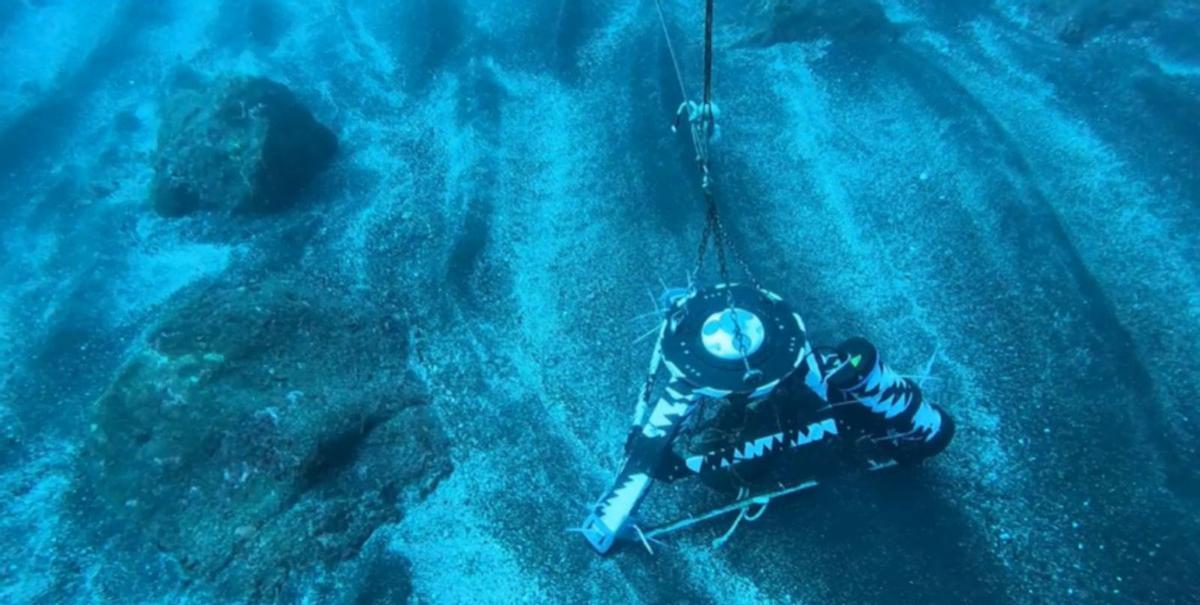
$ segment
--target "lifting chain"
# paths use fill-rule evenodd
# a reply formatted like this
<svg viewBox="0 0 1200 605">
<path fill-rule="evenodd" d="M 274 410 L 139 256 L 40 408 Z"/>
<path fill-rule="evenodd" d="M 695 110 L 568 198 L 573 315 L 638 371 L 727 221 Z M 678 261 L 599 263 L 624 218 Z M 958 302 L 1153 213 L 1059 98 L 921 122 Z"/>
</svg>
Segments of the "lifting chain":
<svg viewBox="0 0 1200 605">
<path fill-rule="evenodd" d="M 746 379 L 751 380 L 762 372 L 752 368 L 745 353 L 747 340 L 743 333 L 732 292 L 728 256 L 732 255 L 747 279 L 757 291 L 762 288 L 731 241 L 721 220 L 713 189 L 710 167 L 710 145 L 720 133 L 716 121 L 719 113 L 712 99 L 712 79 L 714 0 L 705 0 L 704 58 L 704 78 L 702 100 L 699 104 L 689 100 L 680 68 L 664 17 L 661 0 L 656 0 L 656 7 L 663 33 L 683 99 L 676 113 L 674 131 L 685 113 L 689 122 L 696 162 L 701 172 L 701 187 L 705 201 L 705 222 L 698 248 L 695 264 L 689 276 L 692 288 L 696 284 L 707 257 L 710 245 L 714 247 L 720 283 L 725 284 L 728 312 L 733 325 L 735 343 L 742 355 Z M 648 381 L 643 396 L 653 385 Z"/>
</svg>

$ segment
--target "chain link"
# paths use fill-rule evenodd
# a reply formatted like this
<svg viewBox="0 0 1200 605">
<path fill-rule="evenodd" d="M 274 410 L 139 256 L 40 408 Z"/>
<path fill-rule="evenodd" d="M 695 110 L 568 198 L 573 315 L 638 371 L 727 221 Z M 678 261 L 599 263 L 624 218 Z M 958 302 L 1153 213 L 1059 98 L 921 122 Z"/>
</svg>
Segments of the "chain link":
<svg viewBox="0 0 1200 605">
<path fill-rule="evenodd" d="M 713 0 L 706 0 L 704 59 L 704 84 L 702 102 L 697 106 L 688 99 L 664 17 L 660 0 L 656 4 L 660 21 L 684 99 L 676 113 L 676 124 L 684 112 L 688 112 L 691 137 L 702 179 L 701 184 L 706 206 L 705 222 L 697 252 L 696 261 L 690 276 L 690 287 L 695 287 L 706 260 L 710 244 L 714 247 L 720 283 L 724 285 L 728 310 L 733 323 L 735 343 L 741 353 L 747 380 L 760 372 L 750 367 L 746 352 L 747 343 L 741 327 L 733 296 L 728 261 L 730 254 L 741 269 L 746 279 L 758 290 L 762 289 L 747 263 L 730 240 L 719 215 L 719 211 L 713 191 L 710 167 L 710 146 L 716 131 L 716 114 L 712 98 L 712 54 Z M 648 381 L 646 388 L 651 389 L 653 384 Z"/>
<path fill-rule="evenodd" d="M 728 251 L 740 268 L 746 279 L 757 289 L 762 289 L 758 281 L 751 270 L 749 265 L 741 255 L 736 245 L 729 239 L 723 223 L 717 215 L 715 222 L 715 228 L 720 234 L 720 239 Z M 722 269 L 722 279 L 728 281 L 728 267 Z"/>
<path fill-rule="evenodd" d="M 715 199 L 711 193 L 705 193 L 706 211 L 705 222 L 698 248 L 696 260 L 691 275 L 693 282 L 697 280 L 707 258 L 707 253 L 710 245 L 716 249 L 718 275 L 722 283 L 730 283 L 730 274 L 728 264 L 728 257 L 732 256 L 748 282 L 757 289 L 762 290 L 761 285 L 736 247 L 730 240 L 724 225 L 720 218 Z"/>
<path fill-rule="evenodd" d="M 733 327 L 735 344 L 739 350 L 745 371 L 745 378 L 749 380 L 762 373 L 750 366 L 746 352 L 747 342 L 741 326 L 732 290 L 727 256 L 732 255 L 741 268 L 746 277 L 756 289 L 761 290 L 748 265 L 737 251 L 736 247 L 728 240 L 728 235 L 720 218 L 717 204 L 711 192 L 705 191 L 706 217 L 696 262 L 691 279 L 695 283 L 704 264 L 710 243 L 714 249 L 717 260 L 720 283 L 725 285 L 726 305 Z"/>
</svg>

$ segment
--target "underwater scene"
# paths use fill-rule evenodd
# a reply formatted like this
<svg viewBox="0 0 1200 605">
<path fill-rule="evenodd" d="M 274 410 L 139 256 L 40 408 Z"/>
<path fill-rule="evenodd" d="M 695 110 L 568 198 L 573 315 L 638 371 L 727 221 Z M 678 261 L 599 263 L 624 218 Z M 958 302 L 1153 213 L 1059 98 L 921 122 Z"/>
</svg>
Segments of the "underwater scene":
<svg viewBox="0 0 1200 605">
<path fill-rule="evenodd" d="M 1060 604 L 1200 604 L 1200 1 L 1171 0 L 0 0 L 0 603 L 27 604 Z"/>
</svg>

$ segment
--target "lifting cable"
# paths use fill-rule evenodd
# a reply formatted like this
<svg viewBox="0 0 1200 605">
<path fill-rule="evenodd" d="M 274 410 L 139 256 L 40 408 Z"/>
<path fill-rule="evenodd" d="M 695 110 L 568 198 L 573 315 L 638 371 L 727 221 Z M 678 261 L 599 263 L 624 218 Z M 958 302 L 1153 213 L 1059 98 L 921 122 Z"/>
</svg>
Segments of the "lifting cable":
<svg viewBox="0 0 1200 605">
<path fill-rule="evenodd" d="M 706 105 L 710 103 L 711 99 L 712 52 L 712 33 L 714 17 L 714 0 L 706 0 L 705 41 L 704 93 L 703 100 Z"/>
<path fill-rule="evenodd" d="M 686 87 L 673 44 L 668 31 L 664 14 L 662 7 L 662 0 L 655 0 L 656 9 L 670 58 L 676 75 L 682 98 L 686 100 L 690 98 L 687 92 Z"/>
<path fill-rule="evenodd" d="M 667 25 L 661 0 L 655 0 L 656 11 L 683 100 L 677 110 L 672 131 L 676 130 L 682 118 L 687 117 L 696 161 L 701 173 L 701 187 L 705 202 L 705 222 L 698 248 L 696 262 L 688 277 L 694 285 L 706 259 L 710 245 L 714 247 L 720 283 L 731 286 L 727 256 L 732 255 L 747 279 L 757 289 L 762 290 L 749 267 L 730 240 L 720 217 L 719 210 L 713 190 L 710 166 L 710 145 L 719 134 L 716 120 L 720 114 L 712 98 L 714 0 L 705 0 L 705 17 L 702 97 L 699 104 L 690 100 L 675 49 Z M 731 290 L 727 289 L 726 293 L 729 310 L 733 318 L 734 340 L 740 348 L 745 345 Z M 751 368 L 745 355 L 742 356 L 747 378 L 762 373 Z"/>
<path fill-rule="evenodd" d="M 655 0 L 655 6 L 659 22 L 681 95 L 682 101 L 677 110 L 672 131 L 676 130 L 682 120 L 687 119 L 696 162 L 701 172 L 701 187 L 705 200 L 705 225 L 698 248 L 695 264 L 690 275 L 694 282 L 704 264 L 710 246 L 714 248 L 720 278 L 723 283 L 730 283 L 727 259 L 727 254 L 732 255 L 749 281 L 757 287 L 758 283 L 730 240 L 723 224 L 713 190 L 710 166 L 710 145 L 718 135 L 716 120 L 720 113 L 712 99 L 714 0 L 705 0 L 705 28 L 704 33 L 703 84 L 701 103 L 695 103 L 689 96 L 676 51 L 667 24 L 662 0 Z"/>
</svg>

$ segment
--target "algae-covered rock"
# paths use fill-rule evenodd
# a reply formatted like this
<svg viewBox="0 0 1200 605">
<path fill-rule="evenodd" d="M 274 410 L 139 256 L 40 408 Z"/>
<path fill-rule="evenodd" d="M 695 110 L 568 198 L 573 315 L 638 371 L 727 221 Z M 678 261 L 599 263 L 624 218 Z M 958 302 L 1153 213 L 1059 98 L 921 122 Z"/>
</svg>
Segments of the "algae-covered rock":
<svg viewBox="0 0 1200 605">
<path fill-rule="evenodd" d="M 860 41 L 884 37 L 892 30 L 892 26 L 881 6 L 875 0 L 766 0 L 761 5 L 760 12 L 767 22 L 752 39 L 755 44 L 770 45 L 785 42 L 800 42 L 814 40 L 825 37 L 841 38 L 854 37 Z"/>
<path fill-rule="evenodd" d="M 206 210 L 269 213 L 289 208 L 303 189 L 332 161 L 337 149 L 337 138 L 328 128 L 318 122 L 286 86 L 263 78 L 233 77 L 176 92 L 165 103 L 155 162 L 155 177 L 151 193 L 154 207 L 163 216 L 179 216 Z"/>
<path fill-rule="evenodd" d="M 423 496 L 450 470 L 441 426 L 423 404 L 428 396 L 408 371 L 405 334 L 391 334 L 396 322 L 323 290 L 318 296 L 304 282 L 284 276 L 256 286 L 217 283 L 177 310 L 153 332 L 144 351 L 129 361 L 93 409 L 91 432 L 71 490 L 78 523 L 101 539 L 116 537 L 150 545 L 178 560 L 187 577 L 202 580 L 230 598 L 277 599 L 292 578 L 353 557 L 378 527 L 401 518 L 406 498 Z"/>
</svg>

